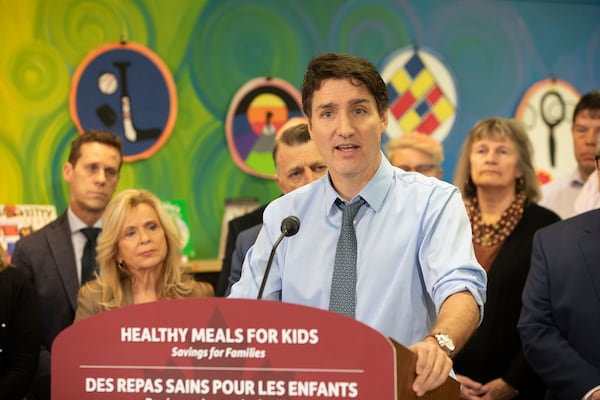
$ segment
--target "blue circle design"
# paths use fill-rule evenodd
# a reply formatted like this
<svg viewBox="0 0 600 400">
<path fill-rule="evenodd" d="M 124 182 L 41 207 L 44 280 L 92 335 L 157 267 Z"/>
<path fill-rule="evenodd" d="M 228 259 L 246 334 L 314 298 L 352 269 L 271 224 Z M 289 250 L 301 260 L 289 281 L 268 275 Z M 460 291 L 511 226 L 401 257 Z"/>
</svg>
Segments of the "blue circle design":
<svg viewBox="0 0 600 400">
<path fill-rule="evenodd" d="M 154 63 L 141 53 L 127 49 L 121 49 L 104 52 L 91 61 L 84 70 L 77 85 L 75 105 L 77 114 L 82 128 L 87 131 L 92 129 L 107 130 L 122 138 L 123 145 L 123 153 L 125 157 L 140 154 L 150 149 L 161 137 L 168 122 L 171 104 L 167 85 L 161 72 Z M 123 117 L 122 97 L 129 96 L 131 119 L 137 133 L 137 140 L 133 141 L 126 138 Z M 98 78 L 105 73 L 112 73 L 117 77 L 118 83 L 117 90 L 111 94 L 106 94 L 100 91 L 98 84 Z"/>
</svg>

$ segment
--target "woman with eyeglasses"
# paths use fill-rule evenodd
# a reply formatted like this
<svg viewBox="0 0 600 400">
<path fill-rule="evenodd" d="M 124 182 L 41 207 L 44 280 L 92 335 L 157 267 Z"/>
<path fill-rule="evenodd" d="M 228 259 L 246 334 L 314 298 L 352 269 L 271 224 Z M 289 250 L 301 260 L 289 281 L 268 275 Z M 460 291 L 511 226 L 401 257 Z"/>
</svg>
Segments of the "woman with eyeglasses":
<svg viewBox="0 0 600 400">
<path fill-rule="evenodd" d="M 110 202 L 103 216 L 103 230 L 98 239 L 97 258 L 99 269 L 98 277 L 82 286 L 78 295 L 78 305 L 75 317 L 75 322 L 100 312 L 128 305 L 155 301 L 191 297 L 210 297 L 214 295 L 213 286 L 206 282 L 198 282 L 181 270 L 181 256 L 180 243 L 175 226 L 165 212 L 159 199 L 149 191 L 129 189 L 122 192 Z"/>
<path fill-rule="evenodd" d="M 454 359 L 454 369 L 461 384 L 461 399 L 544 399 L 545 388 L 525 360 L 516 326 L 521 308 L 521 294 L 529 270 L 533 235 L 540 228 L 553 223 L 561 219 L 555 213 L 536 204 L 540 196 L 540 190 L 532 163 L 532 145 L 523 126 L 518 121 L 502 118 L 488 118 L 477 123 L 470 131 L 463 145 L 455 173 L 455 184 L 461 190 L 472 227 L 473 245 L 477 259 L 488 273 L 487 297 L 483 321 L 466 345 Z"/>
<path fill-rule="evenodd" d="M 443 171 L 441 165 L 444 157 L 442 144 L 429 135 L 415 132 L 399 136 L 389 141 L 386 147 L 386 155 L 391 164 L 406 171 L 418 172 L 426 176 L 432 176 L 442 180 Z"/>
</svg>

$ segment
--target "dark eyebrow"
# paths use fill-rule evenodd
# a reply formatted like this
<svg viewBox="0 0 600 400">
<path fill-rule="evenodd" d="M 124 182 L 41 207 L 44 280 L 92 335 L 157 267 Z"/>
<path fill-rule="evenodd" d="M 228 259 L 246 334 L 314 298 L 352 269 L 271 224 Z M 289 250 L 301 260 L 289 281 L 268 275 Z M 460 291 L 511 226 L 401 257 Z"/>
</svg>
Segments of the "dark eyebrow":
<svg viewBox="0 0 600 400">
<path fill-rule="evenodd" d="M 368 103 L 369 101 L 370 100 L 365 98 L 362 98 L 358 99 L 354 99 L 349 102 L 352 105 L 356 105 L 364 103 Z"/>
<path fill-rule="evenodd" d="M 299 172 L 303 170 L 304 169 L 300 166 L 293 166 L 292 168 L 288 169 L 287 173 L 290 174 L 290 173 Z"/>
<path fill-rule="evenodd" d="M 333 108 L 335 107 L 333 103 L 328 103 L 321 105 L 317 106 L 317 109 L 328 109 Z"/>
<path fill-rule="evenodd" d="M 357 99 L 353 99 L 348 102 L 351 106 L 355 106 L 356 105 L 365 103 L 369 103 L 369 99 L 365 98 L 359 98 Z M 317 109 L 327 109 L 336 108 L 336 106 L 332 103 L 328 103 L 317 106 Z"/>
</svg>

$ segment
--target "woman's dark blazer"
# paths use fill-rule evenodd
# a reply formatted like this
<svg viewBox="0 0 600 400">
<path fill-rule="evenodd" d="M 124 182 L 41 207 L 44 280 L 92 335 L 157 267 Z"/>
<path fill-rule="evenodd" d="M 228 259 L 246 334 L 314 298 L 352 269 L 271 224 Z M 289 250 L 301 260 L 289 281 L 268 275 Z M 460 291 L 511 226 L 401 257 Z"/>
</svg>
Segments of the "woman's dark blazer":
<svg viewBox="0 0 600 400">
<path fill-rule="evenodd" d="M 533 235 L 537 230 L 560 220 L 559 216 L 547 209 L 532 203 L 527 203 L 521 220 L 506 240 L 497 255 L 488 273 L 487 299 L 485 304 L 483 321 L 466 345 L 454 358 L 454 369 L 457 374 L 465 375 L 483 384 L 500 377 L 518 390 L 520 394 L 517 398 L 530 400 L 543 399 L 545 389 L 538 378 L 525 360 L 517 327 L 522 303 L 521 295 L 530 267 Z"/>
</svg>

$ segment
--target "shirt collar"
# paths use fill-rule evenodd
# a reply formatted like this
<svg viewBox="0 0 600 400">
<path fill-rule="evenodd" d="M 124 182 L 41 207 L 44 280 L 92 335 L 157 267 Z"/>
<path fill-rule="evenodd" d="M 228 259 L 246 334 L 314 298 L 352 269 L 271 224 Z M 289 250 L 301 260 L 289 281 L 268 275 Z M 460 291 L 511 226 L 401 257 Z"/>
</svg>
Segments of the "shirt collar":
<svg viewBox="0 0 600 400">
<path fill-rule="evenodd" d="M 354 202 L 357 197 L 361 197 L 366 200 L 367 204 L 376 212 L 381 209 L 383 202 L 389 191 L 394 173 L 394 168 L 382 152 L 381 162 L 375 174 L 358 194 L 351 202 Z M 326 179 L 325 192 L 325 203 L 328 216 L 338 207 L 334 204 L 337 198 L 343 198 L 336 191 L 331 183 L 331 179 L 328 172 L 325 178 Z"/>
<path fill-rule="evenodd" d="M 79 231 L 84 228 L 88 227 L 79 217 L 78 218 L 69 206 L 67 212 L 67 216 L 69 224 L 70 229 L 72 234 Z M 99 219 L 93 226 L 98 228 L 102 228 L 102 219 Z"/>
<path fill-rule="evenodd" d="M 576 170 L 572 172 L 570 180 L 570 185 L 574 187 L 581 187 L 583 186 L 585 182 L 580 174 L 578 169 L 576 169 Z"/>
</svg>

